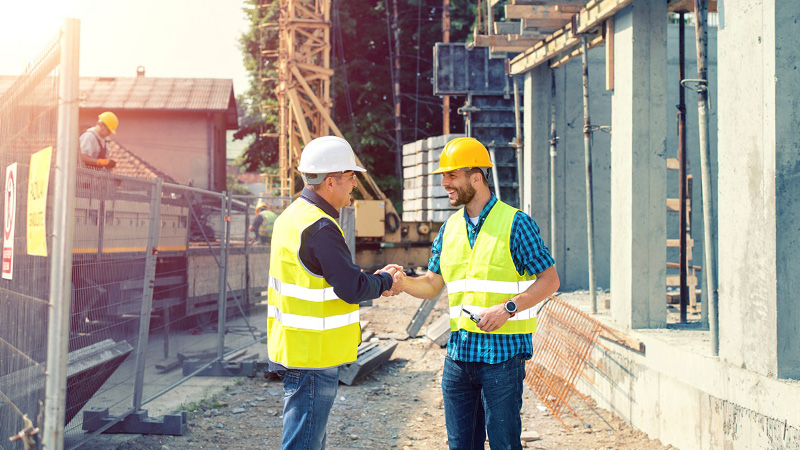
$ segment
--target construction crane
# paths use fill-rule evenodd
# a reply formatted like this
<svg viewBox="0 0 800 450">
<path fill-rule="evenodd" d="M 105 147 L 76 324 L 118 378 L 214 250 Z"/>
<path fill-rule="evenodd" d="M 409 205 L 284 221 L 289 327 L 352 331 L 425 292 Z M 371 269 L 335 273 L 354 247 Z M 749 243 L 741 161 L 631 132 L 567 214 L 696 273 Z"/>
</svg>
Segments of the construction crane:
<svg viewBox="0 0 800 450">
<path fill-rule="evenodd" d="M 263 56 L 274 61 L 277 67 L 276 89 L 279 106 L 279 170 L 278 174 L 279 186 L 267 186 L 268 191 L 276 192 L 283 198 L 293 198 L 299 189 L 294 183 L 298 174 L 296 169 L 303 146 L 314 138 L 333 134 L 345 138 L 330 116 L 331 100 L 331 77 L 334 73 L 330 65 L 331 0 L 279 0 L 279 22 L 266 25 L 278 31 L 279 45 L 278 52 L 263 50 Z M 431 239 L 429 234 L 433 228 L 433 223 L 403 223 L 393 206 L 368 172 L 359 173 L 357 187 L 364 200 L 355 200 L 356 262 L 362 267 L 377 267 L 389 262 L 415 266 L 426 266 Z M 259 0 L 259 8 L 268 8 L 274 2 L 267 0 Z M 356 155 L 358 164 L 364 166 Z"/>
</svg>

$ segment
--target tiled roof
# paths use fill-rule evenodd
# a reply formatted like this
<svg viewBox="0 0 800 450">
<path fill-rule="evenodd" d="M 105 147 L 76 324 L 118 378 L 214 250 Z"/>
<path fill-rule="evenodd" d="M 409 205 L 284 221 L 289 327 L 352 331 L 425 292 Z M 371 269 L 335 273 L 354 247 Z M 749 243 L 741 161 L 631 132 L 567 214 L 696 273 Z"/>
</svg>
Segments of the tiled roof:
<svg viewBox="0 0 800 450">
<path fill-rule="evenodd" d="M 98 108 L 114 110 L 127 109 L 151 109 L 213 111 L 224 111 L 235 104 L 231 79 L 159 78 L 138 76 L 130 78 L 110 77 L 81 77 L 80 84 L 81 108 Z"/>
<path fill-rule="evenodd" d="M 113 174 L 132 177 L 150 179 L 157 177 L 168 183 L 176 183 L 176 181 L 169 176 L 148 163 L 114 141 L 112 140 L 108 142 L 109 158 L 115 160 L 117 164 L 115 168 L 111 171 Z"/>
<path fill-rule="evenodd" d="M 85 109 L 122 110 L 159 110 L 182 111 L 215 111 L 225 113 L 229 129 L 236 129 L 238 116 L 234 94 L 232 80 L 228 79 L 184 78 L 157 78 L 142 76 L 135 77 L 81 77 L 80 82 L 80 108 Z M 0 96 L 18 78 L 13 76 L 0 76 Z"/>
</svg>

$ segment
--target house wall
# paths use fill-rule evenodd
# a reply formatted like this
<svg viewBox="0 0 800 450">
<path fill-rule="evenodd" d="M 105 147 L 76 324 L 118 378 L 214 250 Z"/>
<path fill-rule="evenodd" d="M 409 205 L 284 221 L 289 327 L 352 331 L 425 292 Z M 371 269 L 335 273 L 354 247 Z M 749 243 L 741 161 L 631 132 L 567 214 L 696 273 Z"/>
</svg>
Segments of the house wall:
<svg viewBox="0 0 800 450">
<path fill-rule="evenodd" d="M 226 144 L 224 115 L 204 112 L 143 111 L 133 110 L 114 110 L 120 121 L 115 137 L 116 141 L 137 156 L 158 169 L 174 178 L 180 184 L 191 184 L 196 187 L 219 191 L 225 188 L 225 154 Z M 101 110 L 80 109 L 80 126 L 82 130 L 94 125 Z"/>
</svg>

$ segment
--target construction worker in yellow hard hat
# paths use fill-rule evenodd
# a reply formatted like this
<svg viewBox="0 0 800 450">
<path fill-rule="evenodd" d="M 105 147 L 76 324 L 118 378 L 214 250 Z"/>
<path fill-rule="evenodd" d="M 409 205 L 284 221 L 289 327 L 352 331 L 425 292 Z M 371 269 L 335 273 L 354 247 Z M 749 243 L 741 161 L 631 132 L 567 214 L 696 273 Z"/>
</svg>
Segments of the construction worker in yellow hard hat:
<svg viewBox="0 0 800 450">
<path fill-rule="evenodd" d="M 249 230 L 254 233 L 254 237 L 253 241 L 257 243 L 264 244 L 269 243 L 272 233 L 274 223 L 277 218 L 277 214 L 269 209 L 266 203 L 261 199 L 256 206 L 255 214 L 256 216 L 250 226 Z"/>
<path fill-rule="evenodd" d="M 451 206 L 462 206 L 442 226 L 433 244 L 427 274 L 416 278 L 405 277 L 403 272 L 395 272 L 396 284 L 388 295 L 406 292 L 418 298 L 435 298 L 447 285 L 451 328 L 442 380 L 446 426 L 450 449 L 483 448 L 487 432 L 491 448 L 520 449 L 524 362 L 532 357 L 532 334 L 536 329 L 536 307 L 558 289 L 560 283 L 553 259 L 539 235 L 539 228 L 530 216 L 498 200 L 489 188 L 487 171 L 492 165 L 487 149 L 474 138 L 456 138 L 447 143 L 440 158 L 438 172 L 443 176 L 441 184 L 447 191 Z M 389 264 L 386 270 L 397 267 Z"/>
<path fill-rule="evenodd" d="M 107 140 L 111 134 L 115 134 L 119 123 L 117 116 L 112 112 L 106 111 L 99 115 L 96 125 L 86 130 L 80 137 L 80 141 L 81 161 L 85 166 L 109 170 L 113 169 L 116 165 L 116 161 L 110 158 L 108 149 Z"/>
</svg>

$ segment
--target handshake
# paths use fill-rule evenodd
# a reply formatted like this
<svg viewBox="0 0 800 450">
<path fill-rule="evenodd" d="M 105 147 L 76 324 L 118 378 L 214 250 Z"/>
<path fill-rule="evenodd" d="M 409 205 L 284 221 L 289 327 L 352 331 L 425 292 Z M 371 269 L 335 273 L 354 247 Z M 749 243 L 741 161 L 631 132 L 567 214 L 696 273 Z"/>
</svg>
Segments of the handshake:
<svg viewBox="0 0 800 450">
<path fill-rule="evenodd" d="M 383 268 L 376 271 L 375 274 L 383 273 L 387 273 L 391 275 L 393 279 L 393 283 L 391 289 L 383 292 L 382 296 L 386 297 L 398 295 L 400 293 L 404 291 L 404 284 L 407 278 L 402 266 L 394 264 L 388 264 Z"/>
</svg>

